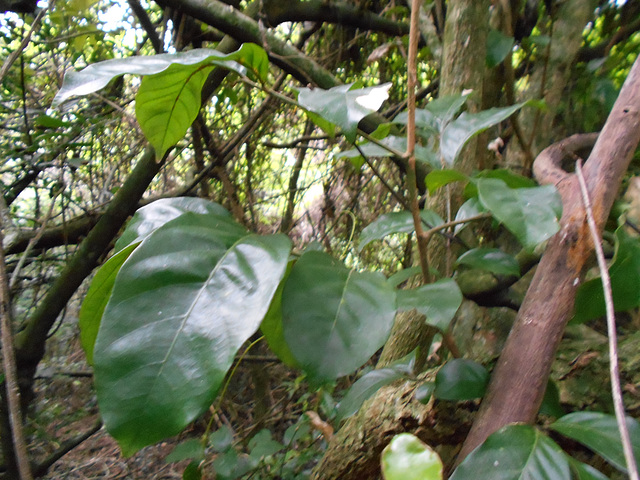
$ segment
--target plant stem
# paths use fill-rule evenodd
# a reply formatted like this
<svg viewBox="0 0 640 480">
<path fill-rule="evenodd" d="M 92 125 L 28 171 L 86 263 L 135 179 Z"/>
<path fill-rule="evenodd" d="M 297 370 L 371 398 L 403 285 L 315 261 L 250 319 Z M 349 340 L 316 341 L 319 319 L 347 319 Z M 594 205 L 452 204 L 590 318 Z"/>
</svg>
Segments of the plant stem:
<svg viewBox="0 0 640 480">
<path fill-rule="evenodd" d="M 421 221 L 417 190 L 415 147 L 416 143 L 415 126 L 415 116 L 416 102 L 415 91 L 417 80 L 417 59 L 419 10 L 421 1 L 417 0 L 412 0 L 408 59 L 407 63 L 408 73 L 408 112 L 407 135 L 407 151 L 405 155 L 408 160 L 406 180 L 411 213 L 413 218 L 423 279 L 424 283 L 430 283 L 431 279 L 429 268 L 427 253 L 428 238 L 424 234 Z"/>
</svg>

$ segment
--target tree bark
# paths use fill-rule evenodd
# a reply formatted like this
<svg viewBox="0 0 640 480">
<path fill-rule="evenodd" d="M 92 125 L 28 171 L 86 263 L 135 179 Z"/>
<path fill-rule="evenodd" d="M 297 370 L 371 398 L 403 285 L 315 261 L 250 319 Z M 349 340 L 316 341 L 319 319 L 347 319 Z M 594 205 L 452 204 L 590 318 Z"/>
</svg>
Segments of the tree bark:
<svg viewBox="0 0 640 480">
<path fill-rule="evenodd" d="M 539 111 L 532 115 L 522 116 L 521 127 L 533 159 L 544 148 L 567 135 L 558 119 L 560 105 L 565 99 L 567 85 L 571 79 L 572 67 L 583 44 L 583 35 L 584 27 L 592 19 L 597 2 L 593 0 L 569 0 L 561 3 L 553 18 L 549 31 L 543 32 L 551 38 L 546 53 L 543 46 L 538 47 L 547 58 L 540 62 L 530 76 L 529 81 L 530 88 L 524 94 L 522 100 L 543 99 L 546 107 L 544 111 Z M 512 141 L 509 145 L 508 157 L 510 165 L 520 165 L 527 173 L 532 166 L 527 161 L 527 157 L 518 142 Z"/>
<path fill-rule="evenodd" d="M 457 0 L 448 3 L 446 15 L 440 84 L 440 96 L 459 95 L 465 90 L 473 91 L 467 103 L 467 109 L 472 112 L 480 111 L 482 101 L 490 1 L 486 0 Z M 462 187 L 457 183 L 438 190 L 429 200 L 429 207 L 442 216 L 446 221 L 450 220 L 462 203 Z M 429 266 L 438 270 L 446 276 L 448 276 L 452 257 L 449 246 L 444 238 L 436 235 L 429 244 Z M 477 139 L 472 139 L 459 156 L 453 167 L 468 175 L 478 166 Z"/>
<path fill-rule="evenodd" d="M 536 272 L 516 321 L 495 369 L 484 401 L 459 457 L 460 461 L 495 431 L 512 422 L 533 423 L 540 407 L 552 364 L 566 325 L 572 314 L 576 291 L 584 276 L 585 269 L 593 250 L 577 178 L 561 169 L 562 160 L 569 154 L 585 147 L 595 139 L 593 135 L 581 135 L 569 138 L 544 150 L 538 157 L 534 165 L 534 172 L 541 183 L 555 184 L 561 194 L 564 208 L 560 230 L 551 240 Z M 602 230 L 620 186 L 621 181 L 640 139 L 640 58 L 635 63 L 624 85 L 609 117 L 585 165 L 584 173 L 593 203 L 594 215 L 598 228 Z"/>
</svg>

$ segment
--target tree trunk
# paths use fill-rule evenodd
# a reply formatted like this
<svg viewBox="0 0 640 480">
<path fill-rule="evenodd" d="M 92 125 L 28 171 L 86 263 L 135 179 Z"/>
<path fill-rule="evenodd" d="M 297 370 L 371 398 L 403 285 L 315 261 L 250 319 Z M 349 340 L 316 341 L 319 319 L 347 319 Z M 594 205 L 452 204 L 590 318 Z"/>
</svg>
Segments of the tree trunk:
<svg viewBox="0 0 640 480">
<path fill-rule="evenodd" d="M 597 2 L 593 0 L 569 0 L 561 3 L 554 15 L 550 27 L 542 32 L 551 38 L 546 53 L 543 46 L 538 47 L 542 54 L 546 57 L 546 61 L 537 63 L 537 67 L 530 76 L 529 81 L 530 88 L 524 94 L 521 100 L 544 99 L 546 107 L 544 111 L 538 111 L 532 115 L 522 116 L 521 128 L 528 148 L 534 158 L 548 145 L 565 137 L 567 132 L 561 130 L 564 122 L 558 121 L 559 108 L 564 99 L 566 88 L 571 80 L 572 67 L 583 43 L 583 29 L 593 17 Z M 528 162 L 521 146 L 514 138 L 510 143 L 508 156 L 510 165 L 521 165 L 526 172 L 533 166 Z"/>
</svg>

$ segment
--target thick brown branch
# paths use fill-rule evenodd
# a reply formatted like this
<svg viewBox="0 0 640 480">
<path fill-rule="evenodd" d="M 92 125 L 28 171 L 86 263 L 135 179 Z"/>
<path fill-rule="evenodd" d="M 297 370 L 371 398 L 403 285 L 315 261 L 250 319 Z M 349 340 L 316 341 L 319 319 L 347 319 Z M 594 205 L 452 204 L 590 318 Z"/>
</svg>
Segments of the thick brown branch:
<svg viewBox="0 0 640 480">
<path fill-rule="evenodd" d="M 304 22 L 308 21 L 315 22 L 333 23 L 360 29 L 380 32 L 395 36 L 402 36 L 409 33 L 409 25 L 386 19 L 353 4 L 336 2 L 328 2 L 320 0 L 304 1 L 292 1 L 284 2 L 277 0 L 264 2 L 267 19 L 270 25 L 275 26 L 287 22 Z"/>
</svg>

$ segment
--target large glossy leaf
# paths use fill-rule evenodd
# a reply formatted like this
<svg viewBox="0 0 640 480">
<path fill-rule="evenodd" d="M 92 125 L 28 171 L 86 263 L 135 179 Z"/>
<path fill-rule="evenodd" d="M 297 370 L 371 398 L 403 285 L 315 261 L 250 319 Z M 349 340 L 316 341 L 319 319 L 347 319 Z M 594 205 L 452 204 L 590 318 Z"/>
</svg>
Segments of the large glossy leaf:
<svg viewBox="0 0 640 480">
<path fill-rule="evenodd" d="M 454 359 L 442 366 L 436 375 L 434 395 L 438 398 L 444 400 L 458 401 L 475 399 L 484 396 L 489 379 L 489 373 L 487 369 L 481 365 L 473 361 L 466 359 Z"/>
<path fill-rule="evenodd" d="M 623 311 L 630 310 L 640 305 L 640 239 L 632 237 L 625 232 L 624 228 L 619 228 L 616 232 L 616 251 L 614 259 L 609 269 L 614 307 L 616 311 Z M 601 277 L 585 282 L 578 290 L 575 305 L 574 321 L 581 322 L 604 316 L 606 312 Z"/>
<path fill-rule="evenodd" d="M 520 270 L 518 262 L 516 258 L 498 249 L 475 248 L 466 252 L 459 257 L 456 262 L 457 265 L 463 265 L 474 269 L 478 269 L 488 271 L 497 275 L 512 276 L 520 277 Z"/>
<path fill-rule="evenodd" d="M 140 87 L 136 95 L 135 111 L 138 122 L 146 138 L 154 148 L 158 157 L 162 157 L 166 151 L 183 138 L 186 132 L 195 119 L 201 107 L 201 90 L 209 74 L 215 67 L 206 60 L 198 64 L 189 66 L 173 64 L 163 71 L 154 75 L 143 77 Z"/>
<path fill-rule="evenodd" d="M 119 443 L 125 455 L 130 455 L 142 447 L 179 432 L 211 404 L 238 349 L 257 329 L 267 310 L 285 270 L 291 242 L 283 235 L 261 237 L 249 234 L 240 226 L 219 216 L 186 213 L 157 229 L 140 244 L 120 270 L 109 302 L 105 310 L 94 351 L 95 381 L 102 416 L 106 427 Z"/>
<path fill-rule="evenodd" d="M 331 380 L 350 373 L 363 364 L 383 345 L 389 335 L 396 311 L 395 293 L 382 274 L 350 270 L 325 253 L 312 251 L 306 253 L 296 262 L 285 285 L 282 297 L 283 326 L 285 339 L 297 361 L 314 380 Z"/>
<path fill-rule="evenodd" d="M 589 465 L 583 463 L 576 460 L 571 457 L 568 457 L 572 471 L 573 471 L 577 480 L 608 480 L 610 479 L 599 471 Z"/>
<path fill-rule="evenodd" d="M 451 279 L 443 279 L 434 283 L 422 286 L 416 289 L 398 291 L 398 310 L 410 310 L 415 309 L 426 316 L 427 323 L 438 328 L 444 332 L 447 328 L 461 304 L 463 298 L 460 290 L 456 282 Z"/>
<path fill-rule="evenodd" d="M 339 422 L 357 413 L 362 404 L 366 400 L 382 387 L 390 384 L 399 379 L 404 378 L 412 374 L 413 367 L 415 359 L 415 354 L 411 354 L 403 361 L 385 368 L 373 370 L 367 373 L 357 380 L 349 389 L 347 393 L 340 403 L 337 412 L 336 422 Z"/>
<path fill-rule="evenodd" d="M 521 103 L 509 107 L 501 108 L 494 108 L 475 113 L 470 113 L 464 112 L 456 119 L 447 125 L 442 133 L 440 145 L 440 151 L 443 158 L 447 165 L 453 166 L 460 152 L 464 146 L 471 138 L 492 126 L 504 120 L 510 116 L 525 104 Z"/>
<path fill-rule="evenodd" d="M 388 83 L 380 86 L 361 88 L 354 88 L 353 84 L 337 86 L 328 90 L 318 89 L 300 88 L 298 99 L 299 104 L 304 108 L 319 115 L 326 120 L 340 127 L 349 142 L 355 142 L 358 123 L 366 116 L 378 110 L 384 101 L 388 98 L 388 92 L 392 84 Z"/>
<path fill-rule="evenodd" d="M 178 197 L 172 198 L 160 199 L 138 209 L 129 222 L 121 236 L 116 242 L 115 247 L 116 252 L 133 243 L 139 243 L 156 229 L 177 217 L 187 212 L 215 215 L 226 218 L 231 221 L 231 214 L 219 204 L 198 198 L 188 197 Z"/>
<path fill-rule="evenodd" d="M 381 460 L 383 476 L 385 480 L 442 480 L 443 476 L 443 464 L 437 453 L 415 436 L 409 433 L 403 433 L 395 436 L 387 447 L 383 450 Z"/>
<path fill-rule="evenodd" d="M 144 76 L 136 97 L 136 115 L 143 132 L 155 150 L 158 157 L 162 157 L 167 150 L 182 138 L 195 118 L 201 106 L 201 89 L 210 71 L 216 66 L 221 66 L 244 74 L 247 69 L 238 62 L 247 63 L 255 74 L 266 76 L 267 57 L 263 49 L 253 44 L 245 44 L 237 51 L 227 55 L 211 49 L 197 49 L 171 54 L 163 54 L 145 57 L 131 57 L 106 61 L 91 65 L 79 72 L 72 72 L 65 76 L 63 86 L 54 99 L 54 106 L 73 96 L 84 95 L 100 89 L 107 85 L 110 80 L 124 74 L 135 74 Z"/>
<path fill-rule="evenodd" d="M 96 339 L 99 329 L 104 310 L 111 295 L 117 274 L 123 264 L 139 243 L 135 242 L 129 245 L 115 254 L 100 267 L 93 279 L 82 304 L 79 314 L 80 340 L 89 364 L 93 364 L 93 352 Z"/>
<path fill-rule="evenodd" d="M 568 459 L 557 444 L 533 427 L 526 425 L 508 425 L 492 435 L 480 446 L 473 451 L 458 467 L 449 480 L 476 480 L 480 479 L 503 480 L 570 480 L 571 476 Z"/>
<path fill-rule="evenodd" d="M 65 75 L 62 87 L 56 95 L 51 106 L 55 107 L 72 97 L 86 95 L 97 91 L 103 88 L 113 79 L 124 74 L 145 75 L 154 75 L 167 69 L 172 65 L 192 66 L 207 61 L 214 65 L 222 66 L 244 74 L 247 69 L 237 62 L 247 58 L 250 62 L 262 63 L 256 49 L 261 49 L 257 45 L 245 44 L 237 51 L 227 55 L 212 49 L 201 48 L 178 53 L 128 57 L 120 59 L 114 59 L 92 64 L 77 72 L 69 72 Z"/>
<path fill-rule="evenodd" d="M 510 189 L 503 180 L 487 178 L 481 178 L 476 181 L 480 202 L 509 230 L 515 235 L 524 247 L 531 248 L 549 238 L 559 230 L 559 224 L 558 220 L 562 212 L 562 205 L 560 197 L 555 187 L 548 185 L 532 188 Z"/>
<path fill-rule="evenodd" d="M 410 233 L 415 231 L 413 217 L 410 211 L 402 211 L 400 212 L 393 212 L 381 215 L 375 220 L 362 230 L 360 240 L 358 246 L 358 251 L 362 251 L 364 247 L 373 241 L 381 239 L 388 235 L 395 233 Z M 422 210 L 420 214 L 426 225 L 430 228 L 443 224 L 444 220 L 431 210 Z"/>
<path fill-rule="evenodd" d="M 606 459 L 610 463 L 621 471 L 626 472 L 626 464 L 619 431 L 615 417 L 601 412 L 576 412 L 564 416 L 549 426 L 554 430 L 583 444 Z M 626 421 L 636 459 L 640 459 L 640 423 L 631 417 L 627 417 Z"/>
<path fill-rule="evenodd" d="M 270 306 L 261 324 L 260 328 L 270 348 L 282 362 L 291 367 L 297 368 L 298 365 L 285 340 L 283 331 L 282 320 L 282 292 L 287 279 L 290 274 L 294 262 L 290 261 L 284 276 L 274 295 Z"/>
</svg>

